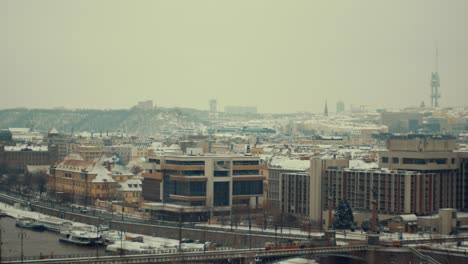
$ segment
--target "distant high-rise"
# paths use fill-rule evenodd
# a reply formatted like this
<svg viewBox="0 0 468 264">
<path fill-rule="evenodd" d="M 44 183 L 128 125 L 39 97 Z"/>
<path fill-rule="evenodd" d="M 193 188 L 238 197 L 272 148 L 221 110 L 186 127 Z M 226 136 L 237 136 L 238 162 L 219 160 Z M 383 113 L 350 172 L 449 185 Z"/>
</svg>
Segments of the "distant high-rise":
<svg viewBox="0 0 468 264">
<path fill-rule="evenodd" d="M 339 101 L 338 103 L 337 101 L 336 108 L 336 113 L 340 113 L 345 111 L 345 105 L 343 101 Z"/>
<path fill-rule="evenodd" d="M 150 110 L 153 109 L 153 102 L 152 100 L 148 100 L 146 101 L 142 101 L 138 102 L 136 106 L 134 106 L 138 109 L 146 110 Z"/>
<path fill-rule="evenodd" d="M 325 102 L 324 115 L 327 116 L 328 116 L 328 110 L 327 101 Z"/>
<path fill-rule="evenodd" d="M 434 107 L 438 107 L 439 105 L 438 99 L 440 98 L 439 88 L 440 86 L 440 79 L 438 71 L 438 49 L 436 49 L 435 68 L 435 72 L 432 72 L 431 83 L 431 106 Z"/>
<path fill-rule="evenodd" d="M 210 112 L 212 113 L 216 113 L 217 111 L 217 101 L 216 99 L 212 99 L 209 101 L 210 107 Z"/>
</svg>

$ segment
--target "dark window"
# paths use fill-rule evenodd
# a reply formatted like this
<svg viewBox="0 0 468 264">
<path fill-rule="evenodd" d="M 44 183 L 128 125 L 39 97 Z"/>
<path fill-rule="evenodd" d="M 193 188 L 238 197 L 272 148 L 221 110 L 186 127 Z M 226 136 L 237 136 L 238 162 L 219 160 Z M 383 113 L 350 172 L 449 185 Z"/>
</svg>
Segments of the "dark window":
<svg viewBox="0 0 468 264">
<path fill-rule="evenodd" d="M 388 157 L 382 157 L 382 163 L 388 163 Z"/>
<path fill-rule="evenodd" d="M 229 186 L 229 182 L 215 182 L 214 185 L 214 206 L 229 206 L 229 192 L 230 194 Z"/>
<path fill-rule="evenodd" d="M 392 163 L 397 164 L 399 163 L 399 158 L 395 157 L 392 158 Z"/>
<path fill-rule="evenodd" d="M 186 161 L 170 160 L 166 160 L 166 164 L 171 165 L 205 165 L 205 162 L 203 161 Z"/>
<path fill-rule="evenodd" d="M 175 193 L 173 194 L 184 196 L 205 196 L 206 194 L 206 183 L 204 182 L 176 182 L 174 183 L 175 187 Z"/>
<path fill-rule="evenodd" d="M 228 171 L 214 171 L 214 176 L 217 177 L 224 177 L 228 176 Z"/>
<path fill-rule="evenodd" d="M 192 170 L 188 171 L 182 171 L 181 174 L 183 176 L 204 176 L 204 170 Z"/>
<path fill-rule="evenodd" d="M 257 165 L 259 164 L 259 160 L 243 160 L 239 161 L 233 161 L 233 165 Z"/>
<path fill-rule="evenodd" d="M 263 194 L 263 181 L 259 180 L 261 181 L 237 181 L 233 182 L 233 195 L 244 195 L 259 194 Z"/>
<path fill-rule="evenodd" d="M 259 175 L 259 170 L 233 170 L 233 175 Z"/>
</svg>

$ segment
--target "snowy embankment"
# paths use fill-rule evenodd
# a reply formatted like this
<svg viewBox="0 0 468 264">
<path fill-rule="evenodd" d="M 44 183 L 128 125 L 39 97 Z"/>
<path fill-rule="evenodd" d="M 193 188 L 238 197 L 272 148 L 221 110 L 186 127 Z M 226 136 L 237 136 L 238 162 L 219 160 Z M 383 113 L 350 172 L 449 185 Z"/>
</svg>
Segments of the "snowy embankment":
<svg viewBox="0 0 468 264">
<path fill-rule="evenodd" d="M 165 251 L 168 252 L 177 251 L 179 246 L 179 240 L 156 237 L 132 233 L 122 232 L 115 230 L 101 231 L 103 237 L 115 242 L 114 244 L 108 246 L 107 250 L 115 252 L 119 252 L 123 247 L 123 251 L 137 253 L 152 253 Z M 78 228 L 82 229 L 95 230 L 94 226 L 78 222 L 66 220 L 35 212 L 24 210 L 23 209 L 0 202 L 0 212 L 17 219 L 22 218 L 28 218 L 40 221 L 52 221 L 58 223 L 72 223 L 72 228 Z M 182 243 L 181 246 L 182 251 L 202 251 L 204 248 L 204 244 L 200 243 Z M 135 242 L 127 240 L 136 237 L 141 237 L 144 242 Z"/>
</svg>

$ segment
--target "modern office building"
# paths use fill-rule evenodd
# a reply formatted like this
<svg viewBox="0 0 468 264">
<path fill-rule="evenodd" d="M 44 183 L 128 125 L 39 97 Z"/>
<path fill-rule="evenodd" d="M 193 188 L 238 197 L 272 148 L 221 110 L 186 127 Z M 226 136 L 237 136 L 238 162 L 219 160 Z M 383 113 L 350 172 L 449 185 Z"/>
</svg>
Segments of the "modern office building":
<svg viewBox="0 0 468 264">
<path fill-rule="evenodd" d="M 456 143 L 454 138 L 446 136 L 440 137 L 417 135 L 411 136 L 393 136 L 387 143 L 387 151 L 380 151 L 379 169 L 354 169 L 349 166 L 350 160 L 332 156 L 310 159 L 310 169 L 302 172 L 294 171 L 279 171 L 275 168 L 269 169 L 268 194 L 268 201 L 285 212 L 303 216 L 308 216 L 315 222 L 323 224 L 328 217 L 322 213 L 329 208 L 329 200 L 334 209 L 340 200 L 347 199 L 354 210 L 372 211 L 374 199 L 379 213 L 390 214 L 412 214 L 423 215 L 437 212 L 440 208 L 454 208 L 460 211 L 468 211 L 468 152 L 455 152 Z M 304 205 L 309 208 L 304 211 Z"/>
<path fill-rule="evenodd" d="M 382 124 L 388 127 L 388 131 L 391 133 L 402 133 L 415 132 L 422 123 L 423 119 L 423 114 L 418 112 L 391 112 L 383 111 L 381 115 Z"/>
<path fill-rule="evenodd" d="M 150 110 L 153 109 L 153 102 L 152 100 L 148 100 L 146 101 L 142 101 L 138 102 L 136 106 L 134 106 L 138 109 L 146 110 Z"/>
<path fill-rule="evenodd" d="M 211 99 L 209 102 L 210 108 L 210 112 L 212 113 L 216 113 L 217 111 L 217 100 L 215 99 Z"/>
<path fill-rule="evenodd" d="M 468 152 L 455 152 L 455 139 L 448 137 L 416 136 L 395 136 L 387 142 L 387 151 L 379 152 L 380 160 L 379 169 L 350 169 L 344 160 L 343 167 L 330 166 L 324 165 L 324 162 L 333 162 L 333 159 L 327 160 L 311 160 L 311 183 L 317 188 L 311 193 L 316 195 L 310 200 L 317 201 L 310 207 L 315 209 L 316 214 L 310 214 L 315 220 L 319 220 L 318 214 L 328 208 L 328 197 L 332 198 L 335 207 L 340 199 L 347 199 L 353 208 L 367 210 L 372 210 L 372 203 L 375 199 L 378 212 L 389 214 L 415 214 L 422 215 L 436 212 L 442 208 L 455 208 L 461 211 L 467 211 L 468 181 L 467 162 Z"/>
<path fill-rule="evenodd" d="M 310 180 L 309 173 L 310 163 L 308 160 L 286 159 L 272 159 L 268 167 L 268 180 L 267 205 L 271 208 L 276 208 L 283 213 L 305 215 L 309 215 L 309 204 Z"/>
<path fill-rule="evenodd" d="M 145 202 L 141 207 L 159 219 L 178 219 L 179 215 L 188 220 L 198 221 L 213 215 L 225 215 L 230 213 L 233 207 L 248 207 L 252 209 L 261 208 L 263 204 L 263 184 L 264 176 L 259 173 L 263 167 L 258 157 L 248 156 L 211 156 L 207 155 L 201 156 L 177 155 L 173 156 L 149 156 L 149 162 L 144 165 L 145 169 L 142 193 Z"/>
</svg>

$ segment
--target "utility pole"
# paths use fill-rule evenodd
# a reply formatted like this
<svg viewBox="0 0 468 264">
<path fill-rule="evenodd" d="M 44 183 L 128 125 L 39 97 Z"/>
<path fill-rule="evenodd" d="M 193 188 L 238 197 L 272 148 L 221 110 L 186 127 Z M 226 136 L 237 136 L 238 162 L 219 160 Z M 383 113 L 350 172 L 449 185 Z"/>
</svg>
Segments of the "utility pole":
<svg viewBox="0 0 468 264">
<path fill-rule="evenodd" d="M 284 225 L 283 220 L 283 211 L 281 211 L 280 218 L 280 229 L 281 237 L 283 237 L 283 223 Z"/>
<path fill-rule="evenodd" d="M 123 223 L 124 220 L 124 205 L 123 200 L 121 206 L 122 206 L 121 213 L 121 219 Z"/>
<path fill-rule="evenodd" d="M 329 228 L 333 226 L 333 212 L 332 214 L 333 209 L 333 205 L 331 189 L 329 186 L 328 191 L 328 214 Z"/>
<path fill-rule="evenodd" d="M 182 237 L 182 208 L 179 212 L 179 231 L 178 235 L 179 239 L 179 255 L 181 252 L 181 245 L 182 241 L 181 243 Z"/>
<path fill-rule="evenodd" d="M 2 235 L 3 229 L 2 231 L 2 227 L 0 224 L 0 264 L 2 261 L 2 243 L 3 245 L 2 239 Z"/>
<path fill-rule="evenodd" d="M 248 205 L 248 211 L 249 227 L 249 248 L 251 251 L 252 247 L 252 239 L 251 224 L 251 218 L 250 209 L 250 205 Z"/>
<path fill-rule="evenodd" d="M 121 236 L 120 241 L 121 243 L 120 254 L 121 258 L 124 254 L 123 243 L 123 238 L 124 232 L 123 234 L 123 230 L 121 227 L 120 236 Z"/>
<path fill-rule="evenodd" d="M 204 247 L 203 245 L 204 255 L 206 252 L 206 223 L 205 221 L 204 226 L 203 239 Z"/>
<path fill-rule="evenodd" d="M 22 228 L 20 232 L 21 244 L 21 263 L 23 263 L 24 257 L 24 232 Z"/>
<path fill-rule="evenodd" d="M 109 228 L 112 228 L 113 212 L 113 201 L 110 202 L 111 217 L 109 223 Z"/>
</svg>

